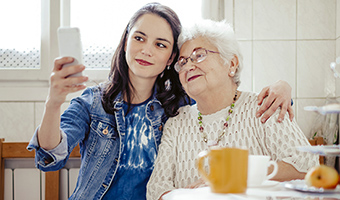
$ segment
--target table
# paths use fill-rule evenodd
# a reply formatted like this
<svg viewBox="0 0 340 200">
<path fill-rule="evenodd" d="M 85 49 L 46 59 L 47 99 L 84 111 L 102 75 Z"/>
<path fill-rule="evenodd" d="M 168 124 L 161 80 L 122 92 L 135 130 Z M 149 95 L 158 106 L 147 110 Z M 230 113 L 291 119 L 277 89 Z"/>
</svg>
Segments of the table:
<svg viewBox="0 0 340 200">
<path fill-rule="evenodd" d="M 272 183 L 266 185 L 255 188 L 248 188 L 245 194 L 220 194 L 212 193 L 209 187 L 203 187 L 195 189 L 177 189 L 163 196 L 164 200 L 224 200 L 284 200 L 300 200 L 304 199 L 313 200 L 340 200 L 340 193 L 318 193 L 302 192 L 290 189 L 284 187 L 285 182 L 269 181 Z"/>
</svg>

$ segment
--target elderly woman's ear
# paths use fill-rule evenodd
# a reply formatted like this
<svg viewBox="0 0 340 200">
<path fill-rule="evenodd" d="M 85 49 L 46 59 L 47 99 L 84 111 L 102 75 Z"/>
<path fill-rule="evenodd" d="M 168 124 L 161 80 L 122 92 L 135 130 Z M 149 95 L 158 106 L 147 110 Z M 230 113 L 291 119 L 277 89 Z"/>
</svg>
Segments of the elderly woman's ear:
<svg viewBox="0 0 340 200">
<path fill-rule="evenodd" d="M 239 61 L 237 56 L 235 55 L 231 60 L 229 68 L 229 75 L 230 77 L 234 77 L 235 74 L 239 65 Z"/>
</svg>

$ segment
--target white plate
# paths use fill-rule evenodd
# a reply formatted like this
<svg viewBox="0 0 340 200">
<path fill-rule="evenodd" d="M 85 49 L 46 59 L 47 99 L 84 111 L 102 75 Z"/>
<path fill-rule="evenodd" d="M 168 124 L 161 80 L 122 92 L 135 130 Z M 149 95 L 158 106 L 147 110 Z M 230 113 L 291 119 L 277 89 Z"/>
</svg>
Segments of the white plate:
<svg viewBox="0 0 340 200">
<path fill-rule="evenodd" d="M 274 186 L 279 184 L 281 182 L 273 181 L 267 180 L 269 181 L 265 181 L 260 185 L 254 185 L 256 186 L 252 185 L 248 186 L 250 188 L 258 188 L 269 187 Z"/>
<path fill-rule="evenodd" d="M 304 146 L 296 147 L 296 148 L 298 151 L 307 152 L 313 153 L 321 155 L 339 156 L 340 156 L 340 145 L 318 145 L 314 146 Z"/>
<path fill-rule="evenodd" d="M 286 188 L 295 190 L 305 192 L 322 193 L 340 193 L 340 185 L 339 185 L 334 189 L 326 189 L 320 188 L 310 187 L 306 185 L 304 180 L 294 180 L 292 181 L 291 181 L 284 183 L 284 185 Z"/>
</svg>

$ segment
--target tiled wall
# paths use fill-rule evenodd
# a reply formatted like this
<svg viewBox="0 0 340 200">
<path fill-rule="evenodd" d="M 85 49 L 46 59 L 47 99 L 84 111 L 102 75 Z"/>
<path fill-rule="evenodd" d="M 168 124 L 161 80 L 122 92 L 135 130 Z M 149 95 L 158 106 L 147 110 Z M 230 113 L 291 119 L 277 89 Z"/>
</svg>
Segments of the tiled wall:
<svg viewBox="0 0 340 200">
<path fill-rule="evenodd" d="M 303 131 L 308 138 L 311 134 L 311 130 L 318 114 L 305 111 L 304 106 L 320 106 L 325 104 L 327 96 L 335 98 L 340 97 L 340 80 L 336 80 L 332 75 L 329 68 L 330 62 L 335 61 L 336 55 L 340 55 L 339 48 L 340 0 L 231 0 L 234 9 L 229 11 L 234 13 L 231 19 L 226 19 L 233 22 L 236 34 L 239 38 L 245 59 L 245 66 L 242 77 L 241 89 L 260 92 L 262 88 L 280 79 L 287 81 L 292 87 L 292 95 L 294 102 L 295 118 Z"/>
<path fill-rule="evenodd" d="M 31 101 L 25 102 L 25 100 L 19 101 L 21 100 L 16 100 L 12 102 L 8 102 L 6 101 L 0 102 L 0 138 L 5 138 L 5 141 L 10 142 L 8 141 L 23 142 L 28 142 L 31 138 L 36 128 L 40 123 L 42 116 L 44 108 L 44 99 L 36 101 Z M 62 111 L 66 109 L 69 103 L 69 99 L 64 103 L 62 107 Z M 29 89 L 27 89 L 26 94 L 29 93 Z M 47 91 L 44 95 L 47 96 Z M 70 96 L 69 98 L 75 95 Z"/>
<path fill-rule="evenodd" d="M 340 56 L 340 0 L 225 0 L 227 19 L 233 23 L 243 51 L 245 67 L 242 73 L 242 81 L 240 89 L 258 92 L 264 87 L 279 79 L 286 80 L 292 87 L 292 95 L 294 102 L 295 118 L 303 131 L 308 136 L 318 114 L 304 111 L 305 106 L 315 105 L 319 106 L 324 104 L 327 95 L 339 98 L 340 94 L 340 79 L 336 80 L 332 76 L 329 69 L 329 63 L 335 60 L 336 56 Z M 30 88 L 23 88 L 21 94 L 14 94 L 10 89 L 6 90 L 14 97 L 8 99 L 4 96 L 0 97 L 0 137 L 5 137 L 7 141 L 28 141 L 39 123 L 43 112 L 44 98 L 47 94 L 47 84 L 38 87 L 37 91 Z M 7 89 L 0 87 L 0 91 Z M 324 92 L 327 87 L 329 92 Z M 66 102 L 63 109 L 67 106 Z"/>
</svg>

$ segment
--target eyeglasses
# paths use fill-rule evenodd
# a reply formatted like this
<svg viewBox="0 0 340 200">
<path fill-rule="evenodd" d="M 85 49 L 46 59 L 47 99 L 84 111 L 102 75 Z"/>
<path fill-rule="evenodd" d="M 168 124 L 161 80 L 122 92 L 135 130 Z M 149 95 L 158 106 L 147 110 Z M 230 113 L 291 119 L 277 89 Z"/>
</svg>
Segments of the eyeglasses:
<svg viewBox="0 0 340 200">
<path fill-rule="evenodd" d="M 208 52 L 213 53 L 219 53 L 219 52 L 208 50 L 204 48 L 198 47 L 200 48 L 195 48 L 189 57 L 185 58 L 186 57 L 181 56 L 176 63 L 174 67 L 177 72 L 179 73 L 183 68 L 185 64 L 187 64 L 189 58 L 190 58 L 191 62 L 195 63 L 199 63 L 205 60 L 208 54 Z"/>
</svg>

